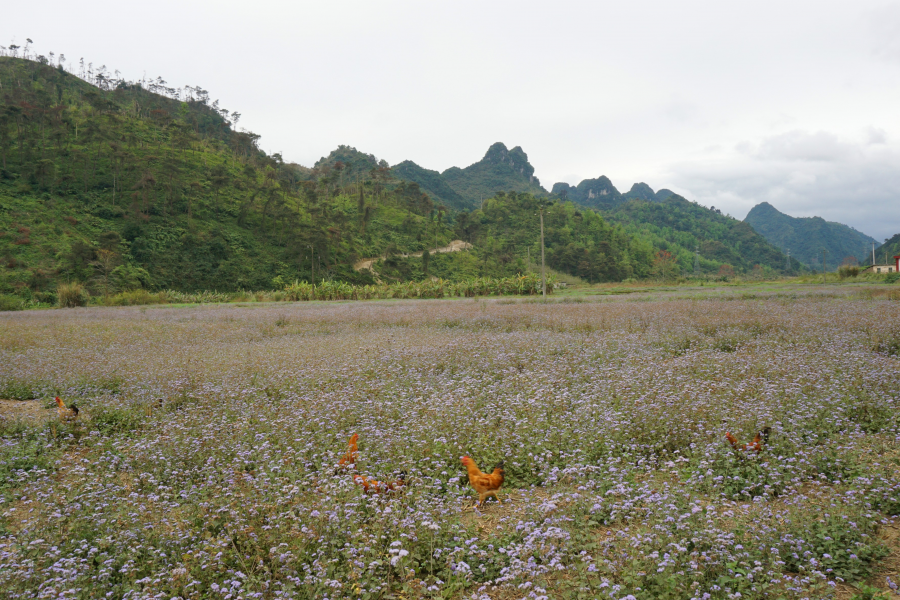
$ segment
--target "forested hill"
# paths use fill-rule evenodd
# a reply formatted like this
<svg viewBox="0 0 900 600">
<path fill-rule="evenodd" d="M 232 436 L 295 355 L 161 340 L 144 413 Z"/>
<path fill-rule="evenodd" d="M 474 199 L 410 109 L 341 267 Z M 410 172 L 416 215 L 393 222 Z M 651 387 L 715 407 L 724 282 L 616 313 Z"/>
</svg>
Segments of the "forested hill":
<svg viewBox="0 0 900 600">
<path fill-rule="evenodd" d="M 407 163 L 395 166 L 343 145 L 308 169 L 259 150 L 257 134 L 234 127 L 240 115 L 223 110 L 200 87 L 172 90 L 161 80 L 135 83 L 109 77 L 104 70 L 82 74 L 82 78 L 43 62 L 0 56 L 0 294 L 50 295 L 60 281 L 82 281 L 96 294 L 129 289 L 228 290 L 270 288 L 284 281 L 333 279 L 361 283 L 374 281 L 372 273 L 352 268 L 360 258 L 387 256 L 384 278 L 424 278 L 428 269 L 404 267 L 396 257 L 441 246 L 461 236 L 475 244 L 474 251 L 434 257 L 434 268 L 454 277 L 514 273 L 538 259 L 536 203 L 546 204 L 548 262 L 558 270 L 599 282 L 658 275 L 659 251 L 669 251 L 678 265 L 668 275 L 692 271 L 694 242 L 701 241 L 701 272 L 717 274 L 723 265 L 748 273 L 756 263 L 778 270 L 784 257 L 755 250 L 754 240 L 723 226 L 706 231 L 709 220 L 686 224 L 652 208 L 669 204 L 630 199 L 605 216 L 570 203 L 553 201 L 540 186 L 523 150 L 494 144 L 477 164 L 436 174 Z M 686 220 L 697 210 L 681 199 Z M 639 185 L 631 191 L 646 195 L 648 190 Z"/>
<path fill-rule="evenodd" d="M 794 273 L 803 269 L 801 263 L 792 257 L 789 265 L 788 257 L 745 223 L 723 214 L 717 209 L 704 207 L 671 192 L 665 199 L 650 201 L 631 199 L 604 213 L 612 222 L 622 224 L 629 231 L 639 233 L 658 247 L 664 248 L 678 255 L 680 264 L 693 264 L 694 254 L 699 249 L 700 271 L 705 272 L 714 272 L 727 264 L 738 272 L 753 272 L 757 265 L 772 272 L 785 272 Z"/>
<path fill-rule="evenodd" d="M 619 191 L 606 176 L 601 176 L 595 179 L 583 179 L 576 187 L 564 182 L 555 183 L 550 193 L 564 200 L 569 200 L 585 207 L 606 210 L 613 209 L 630 199 L 661 202 L 673 194 L 672 190 L 664 189 L 654 192 L 648 184 L 642 182 L 634 184 L 630 190 L 624 194 Z"/>
<path fill-rule="evenodd" d="M 455 210 L 472 209 L 476 203 L 462 196 L 451 187 L 439 172 L 423 168 L 412 161 L 406 160 L 392 167 L 392 174 L 399 179 L 416 183 L 437 202 L 441 203 Z"/>
<path fill-rule="evenodd" d="M 369 274 L 355 272 L 351 265 L 360 257 L 375 256 L 389 250 L 401 252 L 423 250 L 428 243 L 446 243 L 452 234 L 448 220 L 439 219 L 447 210 L 438 206 L 414 184 L 396 181 L 387 168 L 358 169 L 360 176 L 328 161 L 311 170 L 284 162 L 279 155 L 268 156 L 257 147 L 258 135 L 233 129 L 236 114 L 221 110 L 199 87 L 177 98 L 159 82 L 141 85 L 93 74 L 90 82 L 43 63 L 0 56 L 0 293 L 36 294 L 52 290 L 59 281 L 80 280 L 96 291 L 131 287 L 224 290 L 272 287 L 273 278 L 333 278 L 354 281 L 371 281 Z"/>
<path fill-rule="evenodd" d="M 539 231 L 539 210 L 545 210 L 545 239 L 547 264 L 561 272 L 578 276 L 590 282 L 603 282 L 659 276 L 664 278 L 694 272 L 695 250 L 700 249 L 698 269 L 703 276 L 735 275 L 769 276 L 786 271 L 787 258 L 744 223 L 705 208 L 674 195 L 661 202 L 630 199 L 614 211 L 600 212 L 567 202 L 521 193 L 500 193 L 484 202 L 483 208 L 455 215 L 455 236 L 475 245 L 470 252 L 430 257 L 430 263 L 392 258 L 376 266 L 382 276 L 420 278 L 429 275 L 454 278 L 481 275 L 504 276 L 538 268 L 540 254 Z M 801 269 L 799 262 L 793 261 L 793 271 Z"/>
<path fill-rule="evenodd" d="M 876 246 L 875 253 L 875 260 L 877 264 L 894 264 L 893 257 L 900 255 L 900 232 L 888 239 L 881 246 Z M 872 258 L 871 253 L 865 259 L 859 262 L 864 265 L 872 265 Z"/>
<path fill-rule="evenodd" d="M 829 222 L 819 217 L 795 218 L 780 212 L 766 201 L 752 208 L 744 220 L 774 245 L 785 251 L 790 250 L 791 255 L 807 265 L 821 269 L 823 248 L 826 252 L 826 267 L 830 266 L 831 270 L 835 270 L 846 260 L 871 261 L 871 252 L 874 239 L 846 225 L 834 222 Z"/>
<path fill-rule="evenodd" d="M 777 272 L 795 272 L 803 268 L 799 261 L 788 262 L 787 256 L 746 224 L 722 213 L 714 207 L 707 208 L 691 202 L 667 189 L 656 192 L 646 183 L 635 183 L 627 193 L 621 194 L 607 177 L 601 176 L 595 179 L 585 179 L 575 186 L 559 182 L 553 186 L 552 195 L 588 208 L 599 209 L 607 219 L 648 240 L 653 246 L 674 253 L 684 271 L 690 272 L 698 268 L 701 273 L 731 272 L 752 272 L 754 268 Z"/>
<path fill-rule="evenodd" d="M 411 161 L 405 161 L 392 168 L 395 177 L 416 183 L 437 201 L 455 209 L 471 209 L 479 206 L 482 200 L 493 197 L 496 193 L 509 191 L 530 193 L 539 196 L 546 195 L 546 191 L 534 175 L 534 169 L 521 147 L 507 148 L 503 143 L 497 142 L 489 148 L 482 160 L 464 168 L 452 167 L 440 173 L 426 169 Z"/>
</svg>

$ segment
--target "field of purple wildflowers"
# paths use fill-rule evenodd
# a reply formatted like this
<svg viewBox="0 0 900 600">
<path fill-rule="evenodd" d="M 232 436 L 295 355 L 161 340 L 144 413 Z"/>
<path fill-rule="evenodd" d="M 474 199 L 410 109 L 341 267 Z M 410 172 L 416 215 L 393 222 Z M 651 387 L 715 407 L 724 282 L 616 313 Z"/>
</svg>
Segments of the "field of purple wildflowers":
<svg viewBox="0 0 900 600">
<path fill-rule="evenodd" d="M 82 409 L 80 424 L 64 426 L 49 409 L 47 421 L 0 417 L 0 598 L 496 598 L 709 599 L 890 597 L 898 579 L 897 517 L 900 508 L 900 303 L 853 290 L 812 288 L 801 292 L 558 300 L 484 299 L 157 308 L 93 308 L 0 314 L 0 397 L 45 405 L 58 393 Z M 411 483 L 397 496 L 364 496 L 348 475 L 334 470 L 353 432 L 359 433 L 359 472 L 384 480 L 406 470 Z M 460 456 L 471 455 L 484 470 L 505 459 L 504 501 L 476 512 Z M 761 453 L 735 451 L 724 438 L 726 429 L 746 443 L 765 425 L 773 431 Z"/>
</svg>

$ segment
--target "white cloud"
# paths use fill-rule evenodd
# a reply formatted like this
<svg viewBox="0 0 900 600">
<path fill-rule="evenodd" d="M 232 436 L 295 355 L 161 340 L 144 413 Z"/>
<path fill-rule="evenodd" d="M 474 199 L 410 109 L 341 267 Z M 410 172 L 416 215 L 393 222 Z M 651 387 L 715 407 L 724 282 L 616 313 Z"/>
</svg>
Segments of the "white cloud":
<svg viewBox="0 0 900 600">
<path fill-rule="evenodd" d="M 742 142 L 731 156 L 674 163 L 669 168 L 669 175 L 681 187 L 686 189 L 689 197 L 703 204 L 730 208 L 736 217 L 741 218 L 752 206 L 765 201 L 791 216 L 821 216 L 827 220 L 845 223 L 880 240 L 896 233 L 900 227 L 900 148 L 882 142 L 874 145 L 867 140 L 859 141 L 845 139 L 828 132 L 792 131 L 754 141 Z"/>
</svg>

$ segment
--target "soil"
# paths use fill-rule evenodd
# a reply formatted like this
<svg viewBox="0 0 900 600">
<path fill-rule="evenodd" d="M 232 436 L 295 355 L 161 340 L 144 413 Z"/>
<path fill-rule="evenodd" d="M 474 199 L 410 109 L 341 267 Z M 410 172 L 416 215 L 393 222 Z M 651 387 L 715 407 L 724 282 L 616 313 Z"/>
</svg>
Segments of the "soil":
<svg viewBox="0 0 900 600">
<path fill-rule="evenodd" d="M 21 420 L 34 423 L 50 419 L 56 414 L 55 407 L 46 409 L 44 400 L 12 400 L 0 399 L 0 421 L 6 420 L 10 421 Z"/>
<path fill-rule="evenodd" d="M 428 251 L 433 254 L 438 253 L 456 252 L 470 249 L 473 247 L 470 243 L 460 240 L 454 240 L 446 246 L 432 249 Z M 352 267 L 357 271 L 365 269 L 371 270 L 375 262 L 385 257 L 376 257 L 358 260 Z M 412 257 L 421 257 L 424 252 L 405 254 L 398 255 L 405 258 Z"/>
</svg>

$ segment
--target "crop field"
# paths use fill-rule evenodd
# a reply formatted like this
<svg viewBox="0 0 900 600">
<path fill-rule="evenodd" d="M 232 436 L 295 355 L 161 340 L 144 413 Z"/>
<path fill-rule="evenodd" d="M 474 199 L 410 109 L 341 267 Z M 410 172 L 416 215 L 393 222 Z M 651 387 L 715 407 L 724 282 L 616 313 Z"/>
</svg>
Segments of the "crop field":
<svg viewBox="0 0 900 600">
<path fill-rule="evenodd" d="M 68 309 L 0 313 L 0 598 L 385 598 L 568 599 L 899 598 L 900 559 L 900 303 L 865 287 L 808 286 L 798 289 L 563 298 L 543 302 L 519 298 Z M 478 509 L 460 458 L 468 454 L 486 472 L 503 459 L 506 478 L 498 496 Z M 391 494 L 364 494 L 347 469 L 336 468 L 354 432 L 359 435 L 358 473 L 387 482 L 406 472 L 406 484 Z M 82 409 L 75 424 L 60 422 L 52 402 L 56 394 Z M 764 426 L 772 429 L 760 451 L 735 449 L 725 438 L 726 430 L 747 445 Z"/>
</svg>

